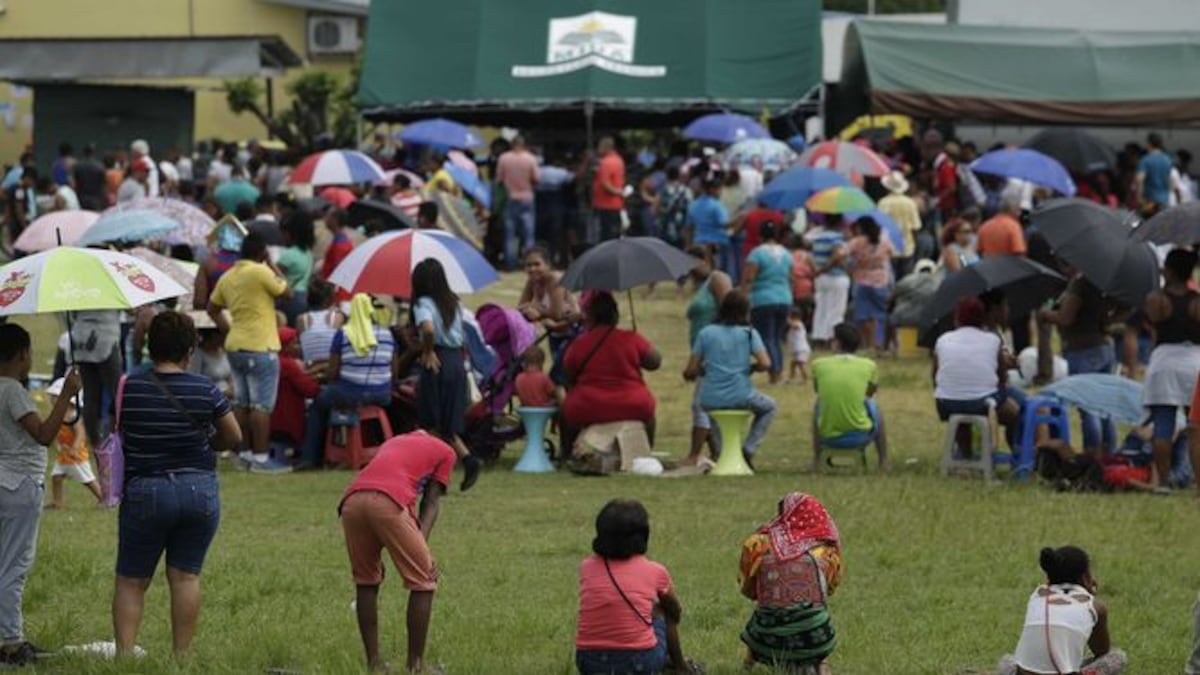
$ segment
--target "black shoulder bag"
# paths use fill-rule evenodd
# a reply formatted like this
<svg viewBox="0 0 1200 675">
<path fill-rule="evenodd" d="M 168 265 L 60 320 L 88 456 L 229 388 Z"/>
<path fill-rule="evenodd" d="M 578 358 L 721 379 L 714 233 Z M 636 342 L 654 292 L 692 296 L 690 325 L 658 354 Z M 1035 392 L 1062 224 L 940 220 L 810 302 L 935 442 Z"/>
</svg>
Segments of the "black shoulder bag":
<svg viewBox="0 0 1200 675">
<path fill-rule="evenodd" d="M 205 439 L 207 444 L 212 448 L 214 439 L 216 434 L 215 429 L 210 425 L 203 424 L 194 417 L 182 404 L 174 395 L 161 379 L 156 371 L 152 370 L 149 373 L 150 379 L 169 401 Z"/>
</svg>

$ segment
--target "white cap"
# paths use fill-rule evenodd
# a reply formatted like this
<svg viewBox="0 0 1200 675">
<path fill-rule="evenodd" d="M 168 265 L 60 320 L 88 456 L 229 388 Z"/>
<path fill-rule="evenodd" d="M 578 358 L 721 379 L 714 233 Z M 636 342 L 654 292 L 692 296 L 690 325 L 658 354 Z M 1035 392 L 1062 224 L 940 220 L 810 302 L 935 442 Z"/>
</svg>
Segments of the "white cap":
<svg viewBox="0 0 1200 675">
<path fill-rule="evenodd" d="M 149 155 L 150 151 L 150 147 L 147 141 L 143 139 L 137 139 L 132 142 L 130 148 L 132 152 L 144 155 Z"/>
</svg>

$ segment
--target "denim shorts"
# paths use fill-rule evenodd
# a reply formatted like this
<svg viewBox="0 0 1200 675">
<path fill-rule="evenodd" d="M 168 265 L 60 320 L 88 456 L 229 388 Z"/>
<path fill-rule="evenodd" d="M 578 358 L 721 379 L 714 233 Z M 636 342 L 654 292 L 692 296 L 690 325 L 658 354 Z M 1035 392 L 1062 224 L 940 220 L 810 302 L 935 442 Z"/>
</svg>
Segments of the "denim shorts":
<svg viewBox="0 0 1200 675">
<path fill-rule="evenodd" d="M 576 665 L 580 675 L 600 675 L 654 673 L 661 673 L 667 666 L 666 620 L 660 617 L 653 620 L 653 628 L 657 642 L 656 646 L 645 650 L 576 650 Z"/>
<path fill-rule="evenodd" d="M 271 352 L 231 351 L 228 355 L 234 382 L 234 408 L 250 409 L 271 413 L 275 407 L 280 373 L 278 354 Z"/>
<path fill-rule="evenodd" d="M 879 429 L 879 412 L 878 403 L 873 399 L 869 398 L 864 400 L 864 406 L 872 424 L 872 428 L 868 430 L 863 430 L 846 432 L 834 437 L 821 439 L 821 444 L 828 448 L 856 449 L 867 445 L 874 441 L 878 435 Z M 820 411 L 819 404 L 815 404 L 813 416 L 814 424 L 818 424 L 820 419 Z"/>
<path fill-rule="evenodd" d="M 124 578 L 151 579 L 165 550 L 167 566 L 191 574 L 199 574 L 207 552 L 217 530 L 220 514 L 219 490 L 216 474 L 211 472 L 172 472 L 166 475 L 134 478 L 126 484 L 119 512 L 119 529 L 116 574 Z"/>
</svg>

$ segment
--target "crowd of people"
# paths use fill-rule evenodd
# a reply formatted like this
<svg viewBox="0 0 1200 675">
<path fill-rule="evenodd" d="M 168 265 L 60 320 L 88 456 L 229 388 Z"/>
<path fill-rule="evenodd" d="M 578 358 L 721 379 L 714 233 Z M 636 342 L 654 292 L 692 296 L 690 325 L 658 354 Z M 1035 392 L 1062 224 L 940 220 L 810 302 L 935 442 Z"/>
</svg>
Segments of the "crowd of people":
<svg viewBox="0 0 1200 675">
<path fill-rule="evenodd" d="M 455 465 L 463 468 L 463 491 L 478 481 L 482 461 L 471 444 L 470 425 L 495 411 L 472 394 L 490 348 L 474 315 L 451 289 L 442 263 L 432 257 L 412 267 L 411 298 L 375 298 L 333 287 L 327 279 L 364 236 L 345 211 L 358 197 L 389 200 L 423 227 L 436 227 L 438 190 L 466 200 L 486 224 L 485 252 L 497 267 L 524 271 L 525 284 L 514 310 L 547 340 L 513 356 L 516 398 L 527 407 L 559 407 L 560 461 L 572 460 L 581 434 L 597 424 L 636 423 L 653 446 L 659 430 L 654 392 L 642 374 L 672 365 L 695 384 L 687 465 L 723 451 L 712 410 L 746 409 L 753 421 L 739 451 L 752 467 L 780 411 L 768 387 L 798 379 L 814 385 L 812 455 L 815 468 L 824 448 L 876 449 L 880 468 L 891 467 L 877 361 L 894 349 L 896 328 L 912 326 L 941 279 L 991 256 L 1030 256 L 1065 272 L 1071 283 L 1053 304 L 1028 316 L 1009 316 L 1002 293 L 963 299 L 933 350 L 934 402 L 938 416 L 994 413 L 1017 443 L 1026 393 L 1008 375 L 1038 326 L 1057 328 L 1070 374 L 1145 370 L 1146 404 L 1150 411 L 1150 489 L 1180 487 L 1177 413 L 1193 406 L 1200 363 L 1200 294 L 1194 288 L 1195 253 L 1177 248 L 1165 256 L 1162 287 L 1137 307 L 1120 306 L 1054 257 L 1027 217 L 1046 195 L 1026 182 L 983 179 L 966 169 L 976 150 L 934 132 L 876 145 L 894 171 L 864 184 L 901 235 L 894 243 L 878 217 L 776 211 L 759 199 L 778 166 L 728 165 L 702 147 L 622 153 L 612 137 L 578 155 L 533 149 L 523 137 L 496 141 L 478 173 L 491 179 L 490 207 L 453 180 L 443 155 L 397 152 L 386 143 L 365 148 L 401 171 L 391 184 L 319 188 L 315 199 L 299 199 L 287 189 L 291 153 L 224 144 L 155 161 L 145 140 L 98 160 L 89 146 L 77 160 L 67 144 L 44 179 L 27 154 L 3 178 L 7 248 L 41 214 L 162 196 L 195 203 L 218 222 L 205 247 L 175 246 L 162 252 L 198 264 L 191 307 L 165 302 L 124 315 L 114 311 L 79 312 L 63 340 L 57 402 L 44 420 L 33 408 L 23 384 L 31 369 L 29 335 L 9 324 L 0 345 L 0 395 L 7 413 L 0 421 L 0 499 L 5 502 L 0 569 L 0 658 L 15 664 L 38 656 L 21 629 L 21 589 L 32 562 L 47 444 L 60 439 L 55 485 L 66 475 L 97 489 L 80 467 L 113 429 L 121 432 L 126 460 L 113 609 L 117 651 L 133 650 L 149 581 L 164 553 L 171 594 L 174 649 L 189 649 L 200 605 L 199 573 L 218 525 L 217 450 L 259 475 L 323 468 L 335 411 L 374 405 L 386 408 L 398 431 L 348 489 L 339 506 L 356 587 L 358 619 L 369 663 L 379 666 L 377 595 L 387 548 L 409 589 L 409 668 L 420 670 L 437 576 L 427 542 Z M 617 500 L 599 513 L 594 554 L 581 564 L 577 664 L 581 672 L 694 671 L 679 645 L 680 608 L 667 569 L 645 558 L 650 522 L 640 503 Z M 836 642 L 825 601 L 841 579 L 840 539 L 830 516 L 813 496 L 794 494 L 782 500 L 778 516 L 748 539 L 742 550 L 742 592 L 757 605 L 742 637 L 754 662 L 820 667 Z M 625 233 L 660 237 L 692 254 L 699 263 L 678 285 L 681 298 L 689 281 L 687 364 L 669 364 L 644 334 L 622 328 L 617 300 L 607 292 L 571 293 L 557 271 L 591 245 Z M 1059 672 L 1081 671 L 1086 641 L 1095 672 L 1119 672 L 1125 658 L 1108 645 L 1106 617 L 1082 550 L 1060 549 L 1041 553 L 1048 582 L 1031 597 L 1026 632 L 1006 672 L 1042 672 L 1033 642 L 1044 645 Z M 1148 214 L 1195 196 L 1184 152 L 1173 162 L 1153 134 L 1146 150 L 1126 148 L 1116 172 L 1079 176 L 1081 196 Z M 1117 446 L 1111 422 L 1081 412 L 1084 453 L 1097 456 Z M 80 423 L 63 425 L 78 399 Z M 968 432 L 958 452 L 973 452 Z M 1037 347 L 1051 349 L 1044 329 Z"/>
</svg>

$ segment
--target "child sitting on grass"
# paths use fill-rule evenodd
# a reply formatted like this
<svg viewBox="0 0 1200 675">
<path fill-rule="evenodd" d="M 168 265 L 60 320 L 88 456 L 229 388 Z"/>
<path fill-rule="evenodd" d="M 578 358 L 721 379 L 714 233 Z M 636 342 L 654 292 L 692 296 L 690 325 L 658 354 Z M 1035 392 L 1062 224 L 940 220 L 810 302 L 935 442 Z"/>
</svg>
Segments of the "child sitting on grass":
<svg viewBox="0 0 1200 675">
<path fill-rule="evenodd" d="M 82 422 L 74 402 L 68 399 L 66 418 L 74 420 L 70 423 L 64 422 L 59 429 L 56 438 L 58 451 L 52 471 L 52 499 L 49 509 L 60 509 L 64 507 L 64 482 L 67 476 L 84 485 L 96 498 L 98 503 L 103 501 L 103 495 L 91 467 L 89 459 L 89 450 Z M 61 395 L 65 380 L 61 378 L 52 383 L 47 389 L 47 394 L 51 396 L 52 405 L 56 405 Z"/>
<path fill-rule="evenodd" d="M 790 310 L 787 337 L 787 342 L 791 357 L 789 381 L 796 381 L 798 374 L 801 385 L 809 380 L 808 365 L 811 354 L 811 349 L 807 337 L 807 331 L 803 321 L 803 311 L 798 307 L 794 307 Z"/>
<path fill-rule="evenodd" d="M 1005 655 L 998 666 L 998 675 L 1017 675 L 1051 673 L 1075 673 L 1081 675 L 1115 675 L 1124 671 L 1127 661 L 1125 652 L 1111 647 L 1106 605 L 1094 597 L 1098 586 L 1091 572 L 1089 557 L 1085 551 L 1072 545 L 1056 549 L 1043 548 L 1040 554 L 1040 565 L 1046 574 L 1047 582 L 1036 589 L 1028 600 L 1023 631 L 1014 655 Z M 1092 659 L 1084 659 L 1085 647 L 1093 653 Z"/>
<path fill-rule="evenodd" d="M 17 324 L 0 324 L 0 553 L 0 662 L 0 666 L 20 667 L 31 664 L 47 654 L 25 639 L 21 604 L 25 583 L 35 560 L 38 527 L 43 506 L 45 473 L 47 460 L 46 446 L 55 439 L 66 415 L 69 402 L 81 389 L 81 379 L 74 368 L 66 374 L 60 395 L 47 419 L 40 417 L 26 387 L 32 362 L 30 334 Z"/>
<path fill-rule="evenodd" d="M 645 557 L 650 533 L 647 511 L 639 501 L 617 499 L 606 504 L 596 518 L 596 536 L 592 544 L 593 554 L 584 559 L 580 567 L 580 603 L 576 641 L 576 664 L 580 675 L 604 675 L 632 673 L 698 673 L 699 669 L 683 657 L 678 632 L 682 612 L 670 575 L 664 566 Z"/>
<path fill-rule="evenodd" d="M 560 407 L 562 402 L 562 393 L 544 371 L 546 356 L 545 352 L 535 345 L 526 350 L 522 357 L 522 370 L 517 376 L 515 382 L 515 391 L 522 407 Z"/>
</svg>

